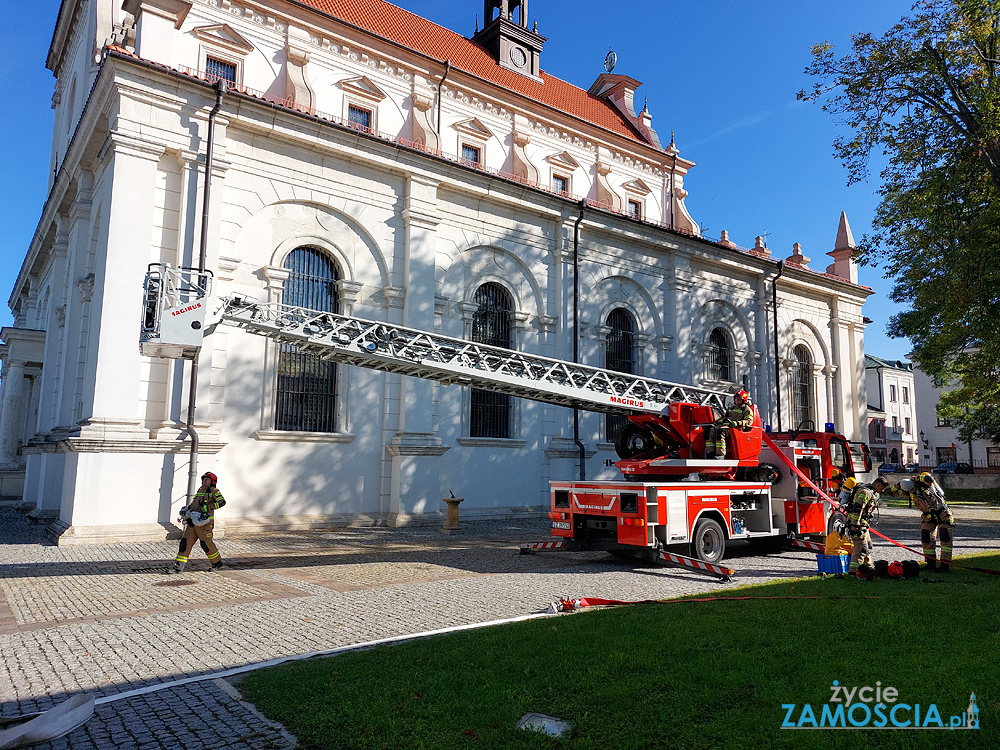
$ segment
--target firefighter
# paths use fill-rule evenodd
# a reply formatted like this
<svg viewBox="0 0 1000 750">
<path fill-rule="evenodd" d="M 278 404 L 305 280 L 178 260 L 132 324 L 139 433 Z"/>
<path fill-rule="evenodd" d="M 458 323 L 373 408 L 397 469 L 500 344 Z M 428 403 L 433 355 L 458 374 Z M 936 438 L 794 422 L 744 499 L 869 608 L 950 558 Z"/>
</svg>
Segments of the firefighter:
<svg viewBox="0 0 1000 750">
<path fill-rule="evenodd" d="M 869 526 L 870 520 L 880 498 L 880 494 L 889 488 L 889 482 L 882 477 L 878 477 L 870 484 L 857 484 L 850 496 L 846 509 L 848 530 L 853 546 L 853 550 L 850 566 L 850 572 L 857 574 L 859 565 L 871 566 L 871 550 L 872 546 Z"/>
<path fill-rule="evenodd" d="M 218 479 L 214 473 L 206 472 L 202 477 L 202 485 L 187 507 L 181 510 L 181 518 L 184 523 L 184 531 L 174 563 L 169 572 L 180 573 L 185 569 L 195 542 L 199 541 L 211 564 L 211 570 L 217 570 L 223 567 L 220 553 L 213 540 L 214 512 L 225 505 L 226 501 L 217 487 Z"/>
<path fill-rule="evenodd" d="M 740 389 L 733 394 L 733 405 L 726 411 L 724 415 L 705 427 L 705 458 L 726 459 L 728 429 L 737 428 L 746 431 L 752 427 L 753 421 L 753 413 L 752 402 L 747 391 Z"/>
<path fill-rule="evenodd" d="M 943 490 L 928 471 L 914 478 L 903 480 L 889 492 L 897 496 L 906 496 L 921 511 L 921 541 L 927 569 L 948 572 L 952 558 L 954 517 L 945 499 Z M 937 558 L 937 541 L 939 537 L 941 544 L 940 562 Z"/>
<path fill-rule="evenodd" d="M 839 492 L 844 480 L 843 472 L 838 467 L 832 467 L 831 469 L 829 483 L 829 494 L 832 496 L 836 496 Z"/>
</svg>

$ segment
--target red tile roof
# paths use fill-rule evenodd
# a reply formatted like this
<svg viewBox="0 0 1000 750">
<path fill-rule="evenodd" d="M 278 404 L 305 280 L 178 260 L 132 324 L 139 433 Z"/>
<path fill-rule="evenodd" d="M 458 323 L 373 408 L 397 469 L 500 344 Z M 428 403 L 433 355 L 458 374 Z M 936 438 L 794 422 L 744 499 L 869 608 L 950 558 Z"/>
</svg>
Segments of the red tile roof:
<svg viewBox="0 0 1000 750">
<path fill-rule="evenodd" d="M 586 91 L 541 71 L 542 84 L 501 67 L 486 50 L 462 36 L 383 0 L 297 0 L 302 4 L 440 61 L 451 59 L 452 66 L 511 91 L 635 141 L 646 143 L 616 109 L 606 101 L 592 96 Z"/>
</svg>

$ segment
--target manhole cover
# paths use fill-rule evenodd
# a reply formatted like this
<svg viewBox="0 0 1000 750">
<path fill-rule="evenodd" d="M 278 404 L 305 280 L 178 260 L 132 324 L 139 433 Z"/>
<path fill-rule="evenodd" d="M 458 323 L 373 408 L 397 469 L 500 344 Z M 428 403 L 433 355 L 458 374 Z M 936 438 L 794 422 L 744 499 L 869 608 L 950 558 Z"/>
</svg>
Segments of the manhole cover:
<svg viewBox="0 0 1000 750">
<path fill-rule="evenodd" d="M 152 586 L 161 587 L 174 587 L 188 585 L 192 585 L 197 582 L 193 580 L 182 579 L 180 580 L 169 580 L 153 583 Z"/>
</svg>

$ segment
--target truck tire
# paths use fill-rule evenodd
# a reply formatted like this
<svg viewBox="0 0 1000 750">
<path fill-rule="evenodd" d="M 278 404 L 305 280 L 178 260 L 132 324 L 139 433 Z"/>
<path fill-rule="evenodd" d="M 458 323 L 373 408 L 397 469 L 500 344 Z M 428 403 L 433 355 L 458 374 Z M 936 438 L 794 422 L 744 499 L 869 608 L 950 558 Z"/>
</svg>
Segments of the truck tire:
<svg viewBox="0 0 1000 750">
<path fill-rule="evenodd" d="M 827 534 L 833 533 L 837 526 L 839 526 L 846 531 L 847 525 L 847 519 L 845 514 L 840 511 L 834 511 L 831 515 L 828 521 L 827 528 Z"/>
<path fill-rule="evenodd" d="M 703 518 L 696 524 L 691 543 L 691 556 L 701 561 L 714 564 L 720 563 L 725 554 L 726 542 L 726 535 L 718 522 L 709 518 Z"/>
</svg>

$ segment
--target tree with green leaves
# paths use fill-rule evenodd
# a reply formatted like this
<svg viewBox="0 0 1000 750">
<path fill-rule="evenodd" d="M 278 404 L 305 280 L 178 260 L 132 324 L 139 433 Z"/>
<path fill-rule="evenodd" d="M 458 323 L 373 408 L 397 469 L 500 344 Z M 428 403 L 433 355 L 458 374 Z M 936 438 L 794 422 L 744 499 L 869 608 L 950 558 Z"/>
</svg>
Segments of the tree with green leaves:
<svg viewBox="0 0 1000 750">
<path fill-rule="evenodd" d="M 813 61 L 805 71 L 815 80 L 812 88 L 799 92 L 799 99 L 819 101 L 848 131 L 834 141 L 834 153 L 849 170 L 848 184 L 867 179 L 871 155 L 885 158 L 872 234 L 864 236 L 856 254 L 859 264 L 880 267 L 893 282 L 890 298 L 908 307 L 889 321 L 889 335 L 910 338 L 918 366 L 938 381 L 955 387 L 943 395 L 939 414 L 955 423 L 963 440 L 981 436 L 1000 443 L 1000 95 L 1000 0 L 917 0 L 910 13 L 881 36 L 856 34 L 849 53 L 839 57 L 828 42 L 812 47 Z"/>
</svg>

